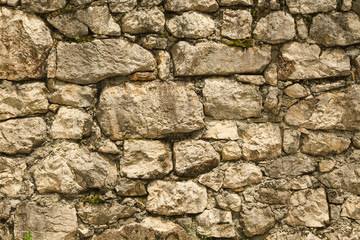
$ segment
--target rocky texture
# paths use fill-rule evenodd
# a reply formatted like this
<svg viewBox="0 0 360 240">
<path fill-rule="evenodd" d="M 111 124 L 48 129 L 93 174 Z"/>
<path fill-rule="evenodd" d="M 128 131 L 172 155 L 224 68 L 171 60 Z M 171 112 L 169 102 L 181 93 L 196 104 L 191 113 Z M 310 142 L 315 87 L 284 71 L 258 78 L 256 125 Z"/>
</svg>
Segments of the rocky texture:
<svg viewBox="0 0 360 240">
<path fill-rule="evenodd" d="M 137 4 L 137 0 L 109 0 L 109 8 L 111 12 L 115 13 L 119 13 L 128 12 L 135 8 Z"/>
<path fill-rule="evenodd" d="M 158 69 L 158 74 L 160 79 L 163 80 L 167 80 L 172 78 L 171 73 L 172 67 L 173 67 L 171 58 L 170 54 L 166 51 L 160 51 L 157 53 Z"/>
<path fill-rule="evenodd" d="M 222 155 L 222 160 L 228 161 L 229 160 L 236 160 L 241 158 L 242 156 L 242 152 L 239 146 L 236 142 L 232 141 L 230 141 L 225 144 L 224 145 L 221 153 Z"/>
<path fill-rule="evenodd" d="M 95 83 L 109 77 L 121 75 L 126 75 L 138 71 L 150 71 L 155 69 L 155 60 L 151 53 L 137 45 L 121 39 L 106 39 L 102 40 L 95 40 L 91 42 L 81 44 L 60 42 L 57 47 L 57 59 L 56 78 L 60 80 L 82 84 L 86 84 Z"/>
<path fill-rule="evenodd" d="M 179 12 L 182 11 L 190 11 L 188 10 L 196 11 L 213 12 L 217 10 L 218 8 L 218 3 L 214 0 L 202 0 L 198 1 L 186 0 L 165 0 L 165 9 L 169 11 Z"/>
<path fill-rule="evenodd" d="M 232 215 L 230 211 L 226 211 L 215 209 L 210 210 L 206 210 L 202 213 L 196 217 L 197 227 L 197 232 L 204 236 L 211 237 L 219 237 L 232 238 L 236 236 L 235 225 L 232 219 Z"/>
<path fill-rule="evenodd" d="M 227 75 L 237 73 L 261 73 L 270 62 L 270 47 L 268 46 L 255 47 L 244 50 L 240 48 L 232 47 L 219 43 L 209 41 L 199 43 L 193 46 L 186 42 L 180 41 L 172 47 L 172 51 L 174 63 L 175 76 L 215 75 Z"/>
<path fill-rule="evenodd" d="M 360 54 L 355 60 L 355 64 L 357 69 L 358 76 L 360 76 Z"/>
<path fill-rule="evenodd" d="M 222 22 L 221 35 L 232 39 L 242 39 L 247 38 L 252 35 L 251 34 L 251 27 L 253 20 L 250 12 L 245 10 L 234 10 L 226 9 L 223 11 Z"/>
<path fill-rule="evenodd" d="M 322 172 L 329 172 L 333 170 L 336 164 L 337 163 L 331 160 L 323 160 L 319 162 L 319 171 Z"/>
<path fill-rule="evenodd" d="M 301 98 L 305 97 L 309 95 L 309 93 L 306 88 L 301 85 L 297 83 L 294 84 L 286 88 L 284 91 L 285 94 L 293 98 Z"/>
<path fill-rule="evenodd" d="M 172 156 L 170 146 L 160 141 L 136 140 L 124 140 L 124 156 L 120 160 L 120 171 L 121 175 L 129 178 L 150 179 L 161 178 L 168 174 L 173 168 Z"/>
<path fill-rule="evenodd" d="M 205 131 L 203 136 L 204 138 L 215 139 L 233 140 L 237 140 L 239 139 L 239 135 L 238 135 L 236 123 L 233 121 L 212 121 L 206 123 L 207 127 Z"/>
<path fill-rule="evenodd" d="M 204 126 L 203 119 L 202 105 L 190 84 L 180 83 L 171 83 L 149 82 L 150 83 L 138 84 L 127 83 L 119 86 L 107 87 L 102 91 L 99 102 L 98 120 L 103 131 L 107 135 L 112 139 L 119 140 L 126 137 L 135 137 L 160 138 L 171 134 L 196 131 Z"/>
<path fill-rule="evenodd" d="M 65 7 L 67 2 L 65 1 L 67 0 L 22 0 L 21 3 L 21 7 L 27 9 L 25 10 L 37 13 L 45 13 L 55 11 L 57 10 Z"/>
<path fill-rule="evenodd" d="M 241 199 L 239 195 L 235 193 L 232 193 L 228 191 L 224 191 L 222 192 L 216 196 L 216 201 L 220 208 L 224 209 L 225 210 L 231 210 L 235 212 L 239 212 L 241 208 Z"/>
<path fill-rule="evenodd" d="M 352 142 L 354 146 L 354 147 L 359 148 L 360 148 L 360 132 L 356 133 L 355 132 L 353 139 L 352 137 Z"/>
<path fill-rule="evenodd" d="M 346 200 L 342 207 L 341 216 L 343 217 L 347 217 L 352 219 L 359 220 L 360 218 L 360 211 L 359 213 L 360 205 L 360 197 L 354 196 L 347 199 Z"/>
<path fill-rule="evenodd" d="M 73 13 L 67 13 L 69 14 L 56 15 L 52 16 L 52 15 L 47 16 L 47 21 L 54 27 L 57 29 L 66 36 L 72 38 L 83 36 L 88 34 L 88 26 L 83 23 L 77 19 L 75 18 Z"/>
<path fill-rule="evenodd" d="M 253 207 L 255 208 L 247 209 L 243 209 L 241 214 L 242 220 L 244 223 L 244 232 L 247 237 L 251 237 L 257 235 L 263 234 L 275 225 L 275 220 L 273 216 L 273 214 L 270 208 L 269 207 L 265 208 L 259 208 Z"/>
<path fill-rule="evenodd" d="M 237 75 L 239 74 L 235 75 L 235 79 L 238 81 L 251 84 L 257 85 L 261 85 L 265 84 L 266 80 L 265 79 L 262 75 Z"/>
<path fill-rule="evenodd" d="M 116 191 L 119 196 L 142 196 L 147 194 L 145 186 L 143 182 L 138 180 L 133 180 L 124 178 L 120 178 L 116 187 L 115 188 Z"/>
<path fill-rule="evenodd" d="M 225 6 L 242 5 L 249 6 L 253 5 L 253 0 L 220 0 L 220 4 L 221 6 Z"/>
<path fill-rule="evenodd" d="M 23 181 L 23 176 L 25 172 L 26 166 L 25 162 L 19 159 L 14 159 L 6 157 L 0 157 L 0 195 L 3 194 L 9 197 L 17 197 L 19 194 L 22 187 Z M 4 214 L 9 211 L 7 211 L 7 207 L 3 205 L 0 209 L 2 213 L 0 215 L 0 219 L 6 219 L 8 214 Z"/>
<path fill-rule="evenodd" d="M 308 14 L 320 12 L 328 12 L 336 9 L 337 4 L 337 0 L 322 0 L 315 2 L 314 2 L 310 0 L 286 0 L 286 2 L 289 8 L 290 13 L 295 14 Z"/>
<path fill-rule="evenodd" d="M 230 188 L 234 189 L 243 187 L 248 185 L 260 183 L 262 179 L 262 173 L 260 169 L 260 168 L 253 164 L 247 163 L 236 163 L 232 164 L 227 168 L 225 172 L 225 176 L 223 186 L 225 188 Z"/>
<path fill-rule="evenodd" d="M 222 187 L 224 179 L 224 174 L 223 172 L 216 169 L 208 173 L 206 173 L 200 176 L 198 180 L 199 183 L 210 188 L 215 191 L 217 191 Z"/>
<path fill-rule="evenodd" d="M 300 142 L 300 138 L 301 134 L 299 131 L 291 129 L 285 129 L 283 132 L 283 149 L 285 153 L 291 154 L 296 153 L 299 148 Z"/>
<path fill-rule="evenodd" d="M 2 201 L 1 203 L 0 201 L 0 211 L 1 209 L 0 218 L 2 220 L 6 220 L 10 216 L 11 208 L 10 202 L 6 201 Z"/>
<path fill-rule="evenodd" d="M 122 19 L 122 28 L 124 32 L 135 34 L 142 33 L 159 33 L 163 32 L 165 23 L 165 18 L 163 13 L 157 8 L 150 8 L 152 9 L 138 10 L 134 10 L 126 14 Z"/>
</svg>

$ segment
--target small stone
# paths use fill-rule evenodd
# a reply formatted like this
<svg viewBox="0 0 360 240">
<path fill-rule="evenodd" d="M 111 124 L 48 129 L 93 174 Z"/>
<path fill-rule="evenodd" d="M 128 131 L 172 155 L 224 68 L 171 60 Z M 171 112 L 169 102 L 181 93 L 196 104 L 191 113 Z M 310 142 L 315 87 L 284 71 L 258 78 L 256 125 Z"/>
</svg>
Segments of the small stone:
<svg viewBox="0 0 360 240">
<path fill-rule="evenodd" d="M 268 84 L 273 86 L 277 85 L 278 81 L 277 65 L 274 63 L 270 63 L 272 64 L 269 64 L 267 68 L 266 68 L 264 72 L 265 84 Z"/>
<path fill-rule="evenodd" d="M 203 185 L 208 187 L 217 192 L 222 187 L 224 178 L 224 174 L 222 171 L 216 170 L 211 171 L 211 172 L 203 174 L 199 177 L 198 182 Z"/>
<path fill-rule="evenodd" d="M 235 77 L 235 79 L 241 82 L 249 83 L 252 84 L 257 85 L 261 85 L 265 84 L 266 80 L 265 79 L 262 75 L 240 75 L 236 74 Z"/>
<path fill-rule="evenodd" d="M 87 4 L 88 4 L 94 1 L 95 0 L 70 0 L 70 4 L 72 4 L 76 6 Z"/>
<path fill-rule="evenodd" d="M 166 49 L 168 44 L 168 39 L 154 34 L 149 34 L 141 39 L 141 42 L 142 46 L 148 49 Z"/>
<path fill-rule="evenodd" d="M 302 17 L 296 21 L 296 27 L 299 37 L 304 40 L 308 38 L 309 32 L 309 31 L 305 22 Z"/>
<path fill-rule="evenodd" d="M 225 211 L 217 209 L 213 209 L 209 210 L 206 210 L 202 213 L 196 217 L 197 227 L 197 232 L 204 236 L 221 238 L 219 237 L 229 238 L 233 238 L 236 236 L 235 225 L 232 219 L 232 215 L 230 211 Z"/>
<path fill-rule="evenodd" d="M 244 232 L 247 237 L 251 237 L 257 235 L 261 235 L 263 234 L 274 226 L 276 222 L 273 216 L 274 215 L 272 211 L 269 207 L 264 208 L 260 208 L 254 207 L 250 209 L 243 208 L 241 215 L 244 225 Z"/>
<path fill-rule="evenodd" d="M 253 20 L 250 12 L 245 10 L 235 10 L 225 9 L 223 12 L 221 30 L 221 36 L 226 37 L 233 39 L 242 39 L 247 38 L 251 36 L 251 27 Z"/>
<path fill-rule="evenodd" d="M 15 6 L 14 7 L 18 5 L 20 2 L 20 0 L 7 0 L 7 5 L 11 6 Z"/>
<path fill-rule="evenodd" d="M 360 220 L 360 210 L 359 212 L 360 206 L 360 197 L 356 196 L 351 196 L 353 197 L 349 197 L 342 206 L 341 216 L 344 217 L 346 217 L 357 220 Z"/>
<path fill-rule="evenodd" d="M 341 8 L 342 11 L 350 11 L 352 7 L 352 0 L 343 0 Z"/>
<path fill-rule="evenodd" d="M 148 9 L 134 10 L 130 12 L 125 14 L 125 15 L 122 19 L 122 27 L 123 31 L 129 33 L 133 34 L 146 33 L 160 33 L 164 31 L 165 19 L 164 14 L 156 7 L 154 8 Z"/>
<path fill-rule="evenodd" d="M 311 89 L 312 92 L 317 93 L 323 92 L 335 89 L 344 87 L 346 86 L 346 82 L 344 81 L 339 81 L 337 82 L 324 84 L 318 85 L 313 86 Z"/>
<path fill-rule="evenodd" d="M 351 10 L 352 10 L 358 14 L 360 14 L 360 0 L 353 0 L 352 2 L 352 6 Z"/>
<path fill-rule="evenodd" d="M 226 143 L 225 143 L 222 150 L 222 160 L 226 161 L 237 160 L 241 158 L 242 156 L 242 152 L 238 144 L 234 141 L 230 141 Z"/>
<path fill-rule="evenodd" d="M 26 165 L 24 161 L 20 159 L 16 159 L 5 157 L 0 157 L 0 195 L 4 194 L 9 197 L 17 197 L 21 190 L 23 183 L 23 177 L 25 173 Z M 7 218 L 8 214 L 7 215 L 8 207 L 9 206 L 5 206 L 6 202 L 3 202 L 3 205 L 0 204 L 0 210 L 3 209 L 0 214 L 0 219 Z"/>
<path fill-rule="evenodd" d="M 253 164 L 247 163 L 234 163 L 227 168 L 225 172 L 224 184 L 223 185 L 224 188 L 229 188 L 234 189 L 242 187 L 249 185 L 260 183 L 262 179 L 262 173 L 260 169 L 260 168 Z"/>
<path fill-rule="evenodd" d="M 184 140 L 186 141 L 176 142 L 174 145 L 173 153 L 174 151 L 175 169 L 176 173 L 180 176 L 185 176 L 189 177 L 191 176 L 195 176 L 199 174 L 208 172 L 219 164 L 220 160 L 220 155 L 214 149 L 211 144 L 202 140 Z"/>
<path fill-rule="evenodd" d="M 336 162 L 331 160 L 321 160 L 319 163 L 319 171 L 323 173 L 325 172 L 329 172 L 333 170 L 336 164 Z"/>
<path fill-rule="evenodd" d="M 306 189 L 312 187 L 312 183 L 311 179 L 308 175 L 304 175 L 299 177 L 298 177 L 291 180 L 290 184 L 291 184 L 290 188 L 293 190 L 301 190 Z"/>
<path fill-rule="evenodd" d="M 156 74 L 153 72 L 137 72 L 133 74 L 128 76 L 129 79 L 133 81 L 144 81 L 155 80 L 156 78 Z"/>
<path fill-rule="evenodd" d="M 216 139 L 233 140 L 237 140 L 239 139 L 239 135 L 238 135 L 236 123 L 233 121 L 228 121 L 224 120 L 226 121 L 212 121 L 206 122 L 206 129 L 204 133 L 203 138 Z"/>
<path fill-rule="evenodd" d="M 220 0 L 220 6 L 227 6 L 242 5 L 249 6 L 253 5 L 253 0 Z"/>
<path fill-rule="evenodd" d="M 157 53 L 158 71 L 159 78 L 162 80 L 166 80 L 171 79 L 172 75 L 171 69 L 173 68 L 172 61 L 170 54 L 166 51 L 158 51 Z"/>
<path fill-rule="evenodd" d="M 353 145 L 357 148 L 360 148 L 360 132 L 356 132 L 358 133 L 355 133 L 353 139 L 352 137 L 352 141 Z"/>
<path fill-rule="evenodd" d="M 176 12 L 187 11 L 197 11 L 210 12 L 214 12 L 219 8 L 218 3 L 214 0 L 204 0 L 200 1 L 186 0 L 165 0 L 165 10 L 170 11 Z"/>
<path fill-rule="evenodd" d="M 109 8 L 112 13 L 123 13 L 128 12 L 134 9 L 137 5 L 137 0 L 109 0 Z"/>
<path fill-rule="evenodd" d="M 140 5 L 140 6 L 149 7 L 153 7 L 158 5 L 163 2 L 161 1 L 163 0 L 141 0 Z"/>
<path fill-rule="evenodd" d="M 299 148 L 300 142 L 301 132 L 291 129 L 285 129 L 283 132 L 283 150 L 288 154 L 293 154 L 297 152 Z"/>
<path fill-rule="evenodd" d="M 295 14 L 308 14 L 320 12 L 327 12 L 331 11 L 336 10 L 337 2 L 336 0 L 319 0 L 315 2 L 308 0 L 286 0 L 286 2 L 289 8 L 290 13 Z"/>
<path fill-rule="evenodd" d="M 65 7 L 67 3 L 67 1 L 65 0 L 22 0 L 21 3 L 21 7 L 26 9 L 27 11 L 32 12 L 39 13 L 43 13 L 52 12 Z"/>
<path fill-rule="evenodd" d="M 224 190 L 217 195 L 216 196 L 216 201 L 220 208 L 224 209 L 225 210 L 229 210 L 237 212 L 240 212 L 241 208 L 241 202 L 242 202 L 240 197 L 238 194 L 227 191 Z"/>
<path fill-rule="evenodd" d="M 143 182 L 138 180 L 134 180 L 125 178 L 120 177 L 122 178 L 119 178 L 117 186 L 115 188 L 117 195 L 122 196 L 126 196 L 130 197 L 137 196 L 143 196 L 147 194 L 145 186 Z"/>
<path fill-rule="evenodd" d="M 296 83 L 288 87 L 284 90 L 284 93 L 290 97 L 295 98 L 303 98 L 308 96 L 309 94 L 308 90 L 300 84 Z"/>
<path fill-rule="evenodd" d="M 5 200 L 6 201 L 1 201 L 0 204 L 0 220 L 7 220 L 9 218 L 11 210 L 11 206 L 10 202 Z"/>
<path fill-rule="evenodd" d="M 114 143 L 108 139 L 107 139 L 101 143 L 100 142 L 100 146 L 97 151 L 99 152 L 111 154 L 120 154 L 121 152 L 118 148 L 115 143 Z"/>
<path fill-rule="evenodd" d="M 272 113 L 276 115 L 279 113 L 280 109 L 279 96 L 280 98 L 281 92 L 277 87 L 274 87 L 270 86 L 268 90 L 268 93 L 264 102 L 264 109 L 267 111 Z"/>
<path fill-rule="evenodd" d="M 47 16 L 47 21 L 54 27 L 62 33 L 67 37 L 72 38 L 88 35 L 88 26 L 83 23 L 74 17 L 74 13 L 66 13 L 54 16 L 50 15 Z"/>
</svg>

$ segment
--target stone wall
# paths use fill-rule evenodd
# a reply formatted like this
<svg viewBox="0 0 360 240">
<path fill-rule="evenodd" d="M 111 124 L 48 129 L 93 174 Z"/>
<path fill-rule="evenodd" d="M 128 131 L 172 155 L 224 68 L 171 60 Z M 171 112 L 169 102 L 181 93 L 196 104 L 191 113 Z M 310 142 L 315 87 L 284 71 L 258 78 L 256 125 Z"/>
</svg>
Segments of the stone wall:
<svg viewBox="0 0 360 240">
<path fill-rule="evenodd" d="M 274 240 L 359 239 L 360 233 L 360 0 L 104 0 L 0 0 L 0 240 L 22 240 L 30 231 L 33 240 L 118 239 L 259 239 Z"/>
</svg>

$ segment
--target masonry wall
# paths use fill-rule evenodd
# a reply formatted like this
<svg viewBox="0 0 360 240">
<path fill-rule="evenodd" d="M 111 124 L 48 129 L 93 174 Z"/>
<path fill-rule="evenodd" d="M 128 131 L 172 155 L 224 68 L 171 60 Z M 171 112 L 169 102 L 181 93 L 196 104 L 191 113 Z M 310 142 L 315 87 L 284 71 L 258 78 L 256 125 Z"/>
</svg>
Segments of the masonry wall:
<svg viewBox="0 0 360 240">
<path fill-rule="evenodd" d="M 359 239 L 360 231 L 360 0 L 354 0 L 129 0 L 0 0 L 0 240 L 23 239 L 31 234 L 32 240 L 117 239 L 263 239 L 270 240 Z"/>
</svg>

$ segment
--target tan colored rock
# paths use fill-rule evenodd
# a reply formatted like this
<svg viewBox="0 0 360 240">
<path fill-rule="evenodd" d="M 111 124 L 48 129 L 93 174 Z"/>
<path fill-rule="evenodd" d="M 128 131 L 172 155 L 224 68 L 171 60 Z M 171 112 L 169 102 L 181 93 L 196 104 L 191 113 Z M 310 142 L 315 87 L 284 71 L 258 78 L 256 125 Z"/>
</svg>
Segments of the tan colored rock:
<svg viewBox="0 0 360 240">
<path fill-rule="evenodd" d="M 50 24 L 66 36 L 70 38 L 73 38 L 83 36 L 88 34 L 88 26 L 74 17 L 74 13 L 62 13 L 64 14 L 54 15 L 48 15 L 46 19 Z"/>
<path fill-rule="evenodd" d="M 159 78 L 162 80 L 167 80 L 172 78 L 172 72 L 171 72 L 173 67 L 172 60 L 170 54 L 166 51 L 158 51 L 157 53 L 158 71 Z"/>
<path fill-rule="evenodd" d="M 148 9 L 134 10 L 130 12 L 125 14 L 125 15 L 122 19 L 122 31 L 133 34 L 146 33 L 160 33 L 164 31 L 165 19 L 164 13 L 156 7 Z"/>
<path fill-rule="evenodd" d="M 240 138 L 239 137 L 236 124 L 234 121 L 230 121 L 224 120 L 226 121 L 210 121 L 206 122 L 206 129 L 204 133 L 203 138 L 216 139 L 233 140 L 237 140 Z"/>
<path fill-rule="evenodd" d="M 120 160 L 120 175 L 130 178 L 151 179 L 161 178 L 171 172 L 173 168 L 172 155 L 170 145 L 164 143 L 160 141 L 138 140 L 125 140 L 123 149 L 124 153 L 123 157 Z"/>
<path fill-rule="evenodd" d="M 357 148 L 360 148 L 360 132 L 356 132 L 358 133 L 355 133 L 353 139 L 352 137 L 352 141 L 353 145 Z"/>
<path fill-rule="evenodd" d="M 297 152 L 299 148 L 300 142 L 301 132 L 298 131 L 293 129 L 285 129 L 283 132 L 283 151 L 289 154 L 293 154 Z"/>
<path fill-rule="evenodd" d="M 109 8 L 112 13 L 121 13 L 128 12 L 135 8 L 137 5 L 137 0 L 109 0 Z"/>
<path fill-rule="evenodd" d="M 208 173 L 203 174 L 199 177 L 198 182 L 203 185 L 208 187 L 217 192 L 222 187 L 224 179 L 224 174 L 223 172 L 216 169 Z"/>
<path fill-rule="evenodd" d="M 309 95 L 309 92 L 306 88 L 301 85 L 297 83 L 286 88 L 284 91 L 285 94 L 293 98 L 303 98 Z"/>
<path fill-rule="evenodd" d="M 50 31 L 43 21 L 38 17 L 32 14 L 24 13 L 23 11 L 10 9 L 5 7 L 0 7 L 0 50 L 0 78 L 3 79 L 18 81 L 30 79 L 40 79 L 46 77 L 45 66 L 45 61 L 51 48 L 53 43 Z M 27 3 L 32 3 L 32 1 L 23 1 L 23 4 Z M 65 2 L 65 0 L 61 0 L 60 2 Z M 25 56 L 24 53 L 28 53 Z"/>
<path fill-rule="evenodd" d="M 168 44 L 168 39 L 155 34 L 149 34 L 141 38 L 141 45 L 145 47 L 147 49 L 161 49 L 165 50 L 167 48 Z"/>
<path fill-rule="evenodd" d="M 10 231 L 9 226 L 8 226 L 4 224 L 0 224 L 0 235 L 2 238 L 2 240 L 12 240 L 13 238 L 12 233 L 10 233 Z"/>
<path fill-rule="evenodd" d="M 242 5 L 249 6 L 253 5 L 253 0 L 220 0 L 220 6 L 225 6 Z"/>
<path fill-rule="evenodd" d="M 226 211 L 217 209 L 212 209 L 210 210 L 206 210 L 202 213 L 196 217 L 197 227 L 197 232 L 204 236 L 211 237 L 217 237 L 234 238 L 236 235 L 235 225 L 232 219 L 232 215 L 230 211 Z"/>
<path fill-rule="evenodd" d="M 156 62 L 152 54 L 138 45 L 121 39 L 106 39 L 100 40 L 96 39 L 95 41 L 80 44 L 74 43 L 66 43 L 60 42 L 57 47 L 57 60 L 56 79 L 65 81 L 82 84 L 96 83 L 106 78 L 122 75 L 127 75 L 134 72 L 141 71 L 153 71 L 156 67 Z"/>
<path fill-rule="evenodd" d="M 302 240 L 322 240 L 316 236 L 312 233 L 311 232 L 302 230 L 294 234 L 292 234 L 292 233 L 280 230 L 281 231 L 276 232 L 271 234 L 266 237 L 266 240 L 280 240 L 278 239 L 285 240 L 291 240 L 295 239 Z"/>
<path fill-rule="evenodd" d="M 352 0 L 344 0 L 342 3 L 341 10 L 344 11 L 350 11 L 352 7 Z"/>
<path fill-rule="evenodd" d="M 266 69 L 265 69 L 264 73 L 265 83 L 273 86 L 277 85 L 278 81 L 278 76 L 277 65 L 274 63 L 270 63 Z"/>
<path fill-rule="evenodd" d="M 358 76 L 360 77 L 360 54 L 355 60 L 355 65 L 357 69 Z"/>
<path fill-rule="evenodd" d="M 294 226 L 320 227 L 325 227 L 329 222 L 329 214 L 328 207 L 325 190 L 322 188 L 317 189 L 303 190 L 293 193 L 290 199 L 290 210 L 286 219 L 288 224 Z"/>
<path fill-rule="evenodd" d="M 173 134 L 190 132 L 201 129 L 204 125 L 203 120 L 203 107 L 191 84 L 180 82 L 163 82 L 156 81 L 152 82 L 146 82 L 139 84 L 127 83 L 116 86 L 109 86 L 104 88 L 100 96 L 97 117 L 103 132 L 113 140 L 120 140 L 127 137 L 134 138 L 161 138 Z"/>
<path fill-rule="evenodd" d="M 353 197 L 349 197 L 342 206 L 341 216 L 344 217 L 346 217 L 357 220 L 360 220 L 360 210 L 359 212 L 360 206 L 360 197 L 356 196 L 351 196 Z"/>
<path fill-rule="evenodd" d="M 156 73 L 152 72 L 136 72 L 136 73 L 129 75 L 128 76 L 129 79 L 133 81 L 144 81 L 155 80 L 156 78 Z"/>
<path fill-rule="evenodd" d="M 145 7 L 151 7 L 156 6 L 163 2 L 162 0 L 141 0 L 140 5 L 140 6 Z"/>
<path fill-rule="evenodd" d="M 312 132 L 308 135 L 304 135 L 302 140 L 301 151 L 308 154 L 316 156 L 331 154 L 338 154 L 346 150 L 349 146 L 351 142 L 350 139 L 343 137 L 338 137 L 335 133 L 317 132 Z"/>
<path fill-rule="evenodd" d="M 281 154 L 282 141 L 280 128 L 276 125 L 267 123 L 265 124 L 252 124 L 247 130 L 243 132 L 243 147 L 242 151 L 243 153 L 243 157 L 247 160 L 258 160 L 276 157 Z"/>
<path fill-rule="evenodd" d="M 250 117 L 260 117 L 262 108 L 262 100 L 258 86 L 256 86 L 241 84 L 223 77 L 205 79 L 205 85 L 203 89 L 203 98 L 205 110 L 205 114 L 209 115 L 216 119 L 242 119 Z"/>
<path fill-rule="evenodd" d="M 212 169 L 219 165 L 220 161 L 220 154 L 214 150 L 211 144 L 202 140 L 183 140 L 185 141 L 176 142 L 174 143 L 173 154 L 174 152 L 175 170 L 177 175 L 190 177 L 191 176 L 196 176 L 199 174 L 208 172 Z"/>
<path fill-rule="evenodd" d="M 254 47 L 246 49 L 228 46 L 224 44 L 210 41 L 203 42 L 193 45 L 184 41 L 181 41 L 172 46 L 172 54 L 174 62 L 175 76 L 217 75 L 226 75 L 238 73 L 261 73 L 270 62 L 271 58 L 270 53 L 270 47 L 266 45 L 258 47 Z"/>
<path fill-rule="evenodd" d="M 93 0 L 70 0 L 70 4 L 72 4 L 76 6 L 87 4 L 91 3 Z"/>
<path fill-rule="evenodd" d="M 240 212 L 241 208 L 241 203 L 242 203 L 241 199 L 239 195 L 235 193 L 227 191 L 223 190 L 225 191 L 223 191 L 216 195 L 216 201 L 219 207 L 225 210 L 229 210 L 237 212 Z"/>
<path fill-rule="evenodd" d="M 252 84 L 257 85 L 261 85 L 265 84 L 266 80 L 265 79 L 262 75 L 240 75 L 236 74 L 235 77 L 235 79 L 241 82 L 249 83 Z"/>
<path fill-rule="evenodd" d="M 7 220 L 10 215 L 11 209 L 11 203 L 9 201 L 3 200 L 4 201 L 0 202 L 0 219 L 3 220 Z"/>
<path fill-rule="evenodd" d="M 268 93 L 266 97 L 263 106 L 264 104 L 264 110 L 265 110 L 272 113 L 276 115 L 279 113 L 281 105 L 280 101 L 281 101 L 280 97 L 282 93 L 277 87 L 274 87 L 270 86 L 268 90 Z"/>
<path fill-rule="evenodd" d="M 337 81 L 337 82 L 322 84 L 316 85 L 312 87 L 311 86 L 311 91 L 315 93 L 318 93 L 327 91 L 344 87 L 346 86 L 346 82 L 344 81 Z"/>
<path fill-rule="evenodd" d="M 185 11 L 197 11 L 212 12 L 216 11 L 219 7 L 217 2 L 215 1 L 217 0 L 202 0 L 198 1 L 188 0 L 165 0 L 165 9 L 168 11 L 178 12 Z"/>
<path fill-rule="evenodd" d="M 309 35 L 309 31 L 307 26 L 304 20 L 302 19 L 304 18 L 301 18 L 296 21 L 296 29 L 299 37 L 304 40 L 308 38 Z"/>
<path fill-rule="evenodd" d="M 223 188 L 229 188 L 234 189 L 242 187 L 249 185 L 260 183 L 262 179 L 262 173 L 260 169 L 260 168 L 253 164 L 247 163 L 235 163 L 230 165 L 229 166 L 225 172 L 225 176 L 223 186 Z"/>
<path fill-rule="evenodd" d="M 117 185 L 115 188 L 117 195 L 122 196 L 130 196 L 128 197 L 135 196 L 142 196 L 147 194 L 146 190 L 145 185 L 142 181 L 123 178 L 119 178 Z"/>
<path fill-rule="evenodd" d="M 121 152 L 118 148 L 115 143 L 108 139 L 107 139 L 100 143 L 99 149 L 98 147 L 97 151 L 99 152 L 111 154 L 120 154 Z"/>
<path fill-rule="evenodd" d="M 290 192 L 285 190 L 270 188 L 262 187 L 256 192 L 258 196 L 255 197 L 257 201 L 268 204 L 287 204 L 289 200 L 290 196 Z"/>
<path fill-rule="evenodd" d="M 16 159 L 5 157 L 0 157 L 0 195 L 4 194 L 9 197 L 17 197 L 20 193 L 23 183 L 23 178 L 25 171 L 26 167 L 26 163 L 20 159 Z M 4 219 L 7 211 L 5 206 L 1 207 L 0 206 L 0 210 L 3 209 L 2 213 L 0 215 L 0 219 L 2 218 Z"/>
<path fill-rule="evenodd" d="M 308 176 L 310 175 L 305 175 L 294 178 L 290 181 L 290 188 L 293 190 L 301 190 L 306 189 L 312 187 L 312 182 L 310 177 Z"/>
<path fill-rule="evenodd" d="M 250 12 L 245 10 L 236 10 L 226 9 L 221 13 L 223 14 L 222 18 L 221 27 L 221 35 L 232 39 L 243 39 L 247 38 L 251 36 L 251 27 L 253 20 Z"/>
<path fill-rule="evenodd" d="M 337 0 L 321 0 L 314 2 L 310 0 L 286 0 L 286 2 L 289 8 L 290 13 L 295 14 L 308 14 L 320 12 L 328 12 L 336 9 L 337 4 Z"/>
<path fill-rule="evenodd" d="M 336 162 L 331 160 L 321 160 L 319 163 L 319 171 L 323 173 L 325 172 L 329 172 L 333 170 L 336 164 Z"/>
<path fill-rule="evenodd" d="M 238 144 L 234 141 L 230 141 L 226 143 L 225 143 L 222 150 L 222 160 L 228 161 L 231 160 L 236 160 L 241 158 L 242 156 L 242 152 Z"/>
<path fill-rule="evenodd" d="M 26 9 L 26 10 L 30 12 L 41 13 L 45 13 L 55 11 L 57 10 L 65 7 L 67 3 L 66 0 L 22 0 L 21 3 L 21 7 Z"/>
<path fill-rule="evenodd" d="M 244 232 L 247 237 L 251 237 L 257 235 L 261 235 L 263 234 L 270 229 L 275 225 L 275 220 L 273 216 L 273 213 L 269 207 L 264 208 L 260 208 L 254 207 L 250 209 L 243 208 L 241 215 L 243 223 L 244 223 Z"/>
</svg>

